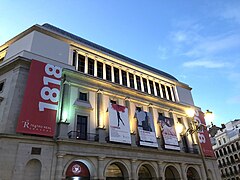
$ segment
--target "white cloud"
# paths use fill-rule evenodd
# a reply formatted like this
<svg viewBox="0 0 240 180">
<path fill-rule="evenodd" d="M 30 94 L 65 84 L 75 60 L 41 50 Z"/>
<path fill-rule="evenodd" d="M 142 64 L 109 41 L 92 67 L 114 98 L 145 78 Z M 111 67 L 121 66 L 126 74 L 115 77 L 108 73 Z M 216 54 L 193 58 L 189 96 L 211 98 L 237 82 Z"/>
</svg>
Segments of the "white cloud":
<svg viewBox="0 0 240 180">
<path fill-rule="evenodd" d="M 232 20 L 240 24 L 240 5 L 238 4 L 239 5 L 229 6 L 223 11 L 222 11 L 221 15 L 223 18 Z"/>
<path fill-rule="evenodd" d="M 184 67 L 192 68 L 195 67 L 213 68 L 222 68 L 230 65 L 228 64 L 230 63 L 218 62 L 207 60 L 198 59 L 198 60 L 191 61 L 185 62 L 183 64 Z"/>
<path fill-rule="evenodd" d="M 160 59 L 163 59 L 164 60 L 168 58 L 168 52 L 167 48 L 160 45 L 159 47 L 158 45 L 158 51 L 159 55 L 158 55 Z"/>
<path fill-rule="evenodd" d="M 228 99 L 227 99 L 226 103 L 229 104 L 240 104 L 240 95 L 232 97 Z"/>
</svg>

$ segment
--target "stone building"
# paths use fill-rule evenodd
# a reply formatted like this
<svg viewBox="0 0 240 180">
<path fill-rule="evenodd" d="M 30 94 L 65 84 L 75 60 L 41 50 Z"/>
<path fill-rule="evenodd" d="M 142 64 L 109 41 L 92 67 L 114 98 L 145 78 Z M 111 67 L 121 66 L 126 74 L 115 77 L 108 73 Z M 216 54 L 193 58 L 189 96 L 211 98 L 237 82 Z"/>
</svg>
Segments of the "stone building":
<svg viewBox="0 0 240 180">
<path fill-rule="evenodd" d="M 236 120 L 228 122 L 220 128 L 215 126 L 210 129 L 210 133 L 213 132 L 211 139 L 213 147 L 213 149 L 217 158 L 218 164 L 218 166 L 221 172 L 221 175 L 222 179 L 227 180 L 239 180 L 240 178 L 240 120 L 236 118 Z"/>
<path fill-rule="evenodd" d="M 188 118 L 186 110 L 194 107 L 196 114 L 201 113 L 201 109 L 195 106 L 191 94 L 191 89 L 188 85 L 181 82 L 171 75 L 127 57 L 48 24 L 34 25 L 7 42 L 0 47 L 0 141 L 1 145 L 0 152 L 0 180 L 18 179 L 114 179 L 208 179 L 219 180 L 220 176 L 215 156 L 201 156 L 195 134 L 186 133 L 192 126 L 192 119 Z M 176 128 L 180 123 L 182 127 L 181 133 Z"/>
</svg>

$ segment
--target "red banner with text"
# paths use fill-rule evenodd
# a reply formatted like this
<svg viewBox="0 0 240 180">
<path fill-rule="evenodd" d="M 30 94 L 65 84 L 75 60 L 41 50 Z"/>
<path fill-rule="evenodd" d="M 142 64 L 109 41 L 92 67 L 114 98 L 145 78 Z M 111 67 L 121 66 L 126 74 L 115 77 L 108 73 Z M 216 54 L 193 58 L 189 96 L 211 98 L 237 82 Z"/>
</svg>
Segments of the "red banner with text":
<svg viewBox="0 0 240 180">
<path fill-rule="evenodd" d="M 214 152 L 212 148 L 211 142 L 210 140 L 208 130 L 207 132 L 206 128 L 202 128 L 202 129 L 198 131 L 198 135 L 199 141 L 201 145 L 201 147 L 203 151 L 204 156 L 212 157 L 216 156 L 214 154 Z M 207 125 L 206 124 L 204 117 L 204 113 L 200 111 L 196 110 L 195 113 L 194 120 L 197 121 L 199 126 L 203 125 L 203 127 Z"/>
<path fill-rule="evenodd" d="M 61 82 L 62 68 L 49 64 L 34 60 L 32 60 L 31 64 L 27 83 L 25 91 L 21 109 L 16 132 L 30 134 L 34 134 L 52 137 L 54 136 L 56 123 L 56 115 L 58 107 L 58 103 L 60 94 L 60 86 Z"/>
</svg>

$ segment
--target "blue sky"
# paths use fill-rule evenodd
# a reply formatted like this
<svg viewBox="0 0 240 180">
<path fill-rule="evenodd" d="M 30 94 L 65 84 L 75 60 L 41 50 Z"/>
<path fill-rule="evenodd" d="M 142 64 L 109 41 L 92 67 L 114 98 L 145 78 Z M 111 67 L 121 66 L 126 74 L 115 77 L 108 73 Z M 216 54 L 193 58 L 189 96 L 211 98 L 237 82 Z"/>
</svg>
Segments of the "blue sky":
<svg viewBox="0 0 240 180">
<path fill-rule="evenodd" d="M 210 110 L 214 112 L 215 116 L 215 124 L 219 125 L 228 121 L 240 118 L 240 4 L 240 0 L 230 0 L 226 1 L 222 0 L 174 0 L 170 1 L 166 0 L 153 0 L 149 1 L 137 0 L 104 0 L 74 0 L 70 1 L 62 0 L 41 0 L 37 1 L 21 0 L 11 0 L 13 1 L 2 0 L 0 8 L 0 44 L 2 44 L 22 31 L 35 24 L 42 24 L 47 22 L 72 33 L 103 46 L 173 75 L 180 81 L 192 86 L 192 94 L 194 99 L 195 105 L 201 107 L 203 111 Z"/>
</svg>

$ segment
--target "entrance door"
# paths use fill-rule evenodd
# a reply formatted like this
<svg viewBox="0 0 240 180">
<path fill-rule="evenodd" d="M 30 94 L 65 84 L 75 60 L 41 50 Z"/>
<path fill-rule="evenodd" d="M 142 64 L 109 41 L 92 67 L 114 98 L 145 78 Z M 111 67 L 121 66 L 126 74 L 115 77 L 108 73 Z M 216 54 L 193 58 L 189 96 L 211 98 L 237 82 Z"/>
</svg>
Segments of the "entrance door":
<svg viewBox="0 0 240 180">
<path fill-rule="evenodd" d="M 77 138 L 80 139 L 86 140 L 87 138 L 87 116 L 85 116 L 77 115 Z"/>
</svg>

